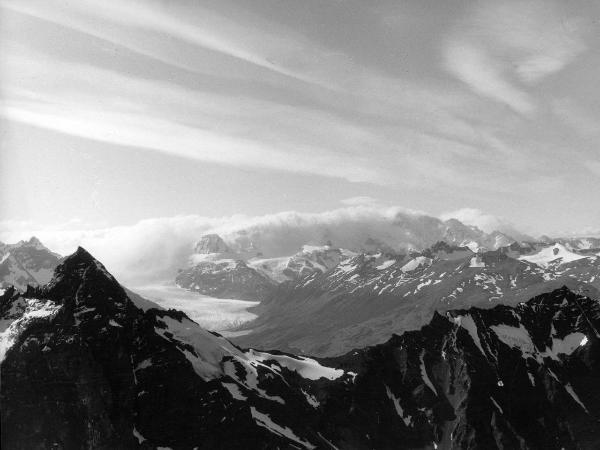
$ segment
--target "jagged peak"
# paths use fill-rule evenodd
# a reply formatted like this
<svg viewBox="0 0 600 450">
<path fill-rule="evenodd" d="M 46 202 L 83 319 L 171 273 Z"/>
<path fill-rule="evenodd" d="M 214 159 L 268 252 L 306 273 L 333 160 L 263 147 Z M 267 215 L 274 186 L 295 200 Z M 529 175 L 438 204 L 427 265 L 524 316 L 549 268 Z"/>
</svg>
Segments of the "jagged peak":
<svg viewBox="0 0 600 450">
<path fill-rule="evenodd" d="M 73 263 L 71 262 L 82 263 L 90 263 L 88 264 L 99 262 L 84 248 L 79 245 L 75 252 L 68 256 L 64 259 L 63 264 L 68 262 Z"/>
<path fill-rule="evenodd" d="M 202 236 L 195 246 L 195 252 L 200 254 L 223 253 L 227 253 L 232 251 L 222 238 L 218 234 L 212 233 Z"/>
<path fill-rule="evenodd" d="M 82 278 L 84 274 L 91 273 L 99 274 L 112 282 L 117 283 L 115 279 L 106 269 L 103 264 L 84 248 L 80 246 L 78 246 L 77 250 L 63 259 L 61 263 L 56 267 L 53 278 L 50 284 L 55 284 L 60 280 L 66 277 L 71 278 Z"/>
<path fill-rule="evenodd" d="M 25 247 L 34 248 L 40 250 L 48 250 L 36 236 L 32 236 L 27 240 L 20 240 L 18 243 L 10 245 L 9 243 L 9 246 L 14 248 Z"/>
</svg>

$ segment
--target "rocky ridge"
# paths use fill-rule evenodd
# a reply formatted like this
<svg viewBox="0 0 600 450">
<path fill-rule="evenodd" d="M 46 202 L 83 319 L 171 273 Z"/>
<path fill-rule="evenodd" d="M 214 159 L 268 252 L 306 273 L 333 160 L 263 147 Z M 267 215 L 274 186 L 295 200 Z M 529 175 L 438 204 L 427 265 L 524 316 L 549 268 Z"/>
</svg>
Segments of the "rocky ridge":
<svg viewBox="0 0 600 450">
<path fill-rule="evenodd" d="M 181 312 L 137 304 L 99 262 L 81 248 L 60 264 L 50 284 L 21 293 L 10 288 L 0 297 L 1 403 L 2 448 L 210 448 L 301 448 L 388 449 L 405 448 L 442 449 L 495 448 L 593 449 L 600 445 L 600 389 L 597 380 L 600 375 L 600 306 L 597 301 L 563 287 L 512 307 L 472 308 L 437 314 L 421 329 L 390 337 L 387 342 L 324 360 L 272 351 L 243 350 L 219 336 L 201 329 Z"/>
</svg>

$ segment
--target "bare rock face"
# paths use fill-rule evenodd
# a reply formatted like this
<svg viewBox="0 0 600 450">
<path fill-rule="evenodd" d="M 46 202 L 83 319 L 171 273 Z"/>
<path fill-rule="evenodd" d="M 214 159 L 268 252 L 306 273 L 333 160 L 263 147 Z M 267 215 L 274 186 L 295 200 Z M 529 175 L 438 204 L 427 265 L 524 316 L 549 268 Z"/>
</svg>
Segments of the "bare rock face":
<svg viewBox="0 0 600 450">
<path fill-rule="evenodd" d="M 219 335 L 205 331 L 181 312 L 138 305 L 98 261 L 81 248 L 59 265 L 50 284 L 21 293 L 9 288 L 0 298 L 0 405 L 1 444 L 3 449 L 153 449 L 157 447 L 215 449 L 339 448 L 344 449 L 513 449 L 595 449 L 600 447 L 600 303 L 563 287 L 512 307 L 498 306 L 492 309 L 469 308 L 435 315 L 423 328 L 391 337 L 387 342 L 323 360 L 272 351 L 241 350 Z"/>
<path fill-rule="evenodd" d="M 196 243 L 195 248 L 195 253 L 200 254 L 227 253 L 231 253 L 231 250 L 219 235 L 215 234 L 209 234 L 202 236 L 200 240 Z"/>
</svg>

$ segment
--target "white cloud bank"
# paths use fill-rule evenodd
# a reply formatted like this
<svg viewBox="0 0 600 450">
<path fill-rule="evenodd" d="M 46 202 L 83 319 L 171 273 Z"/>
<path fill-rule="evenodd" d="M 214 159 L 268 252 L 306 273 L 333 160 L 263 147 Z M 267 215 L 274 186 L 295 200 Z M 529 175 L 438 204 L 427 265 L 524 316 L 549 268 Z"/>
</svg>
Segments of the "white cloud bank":
<svg viewBox="0 0 600 450">
<path fill-rule="evenodd" d="M 27 222 L 0 222 L 0 242 L 15 242 L 35 235 L 50 249 L 64 255 L 71 254 L 80 244 L 105 264 L 112 273 L 125 284 L 136 284 L 142 282 L 172 280 L 178 269 L 185 266 L 195 243 L 203 234 L 217 233 L 237 249 L 251 249 L 262 252 L 266 256 L 281 256 L 296 253 L 303 244 L 323 244 L 330 240 L 336 246 L 358 249 L 365 245 L 379 245 L 371 240 L 388 245 L 397 250 L 426 247 L 444 238 L 445 227 L 441 219 L 398 207 L 387 207 L 379 205 L 356 205 L 319 213 L 284 212 L 256 217 L 240 216 L 213 218 L 194 215 L 160 218 L 143 220 L 133 225 L 96 229 L 86 229 L 75 222 L 56 227 L 39 227 Z"/>
<path fill-rule="evenodd" d="M 526 235 L 517 229 L 511 222 L 506 219 L 490 214 L 484 212 L 479 209 L 473 208 L 462 208 L 455 211 L 444 213 L 439 217 L 443 220 L 447 220 L 453 218 L 458 220 L 467 225 L 474 226 L 487 233 L 491 233 L 495 231 L 499 231 L 508 235 L 518 240 L 531 240 L 531 237 Z"/>
</svg>

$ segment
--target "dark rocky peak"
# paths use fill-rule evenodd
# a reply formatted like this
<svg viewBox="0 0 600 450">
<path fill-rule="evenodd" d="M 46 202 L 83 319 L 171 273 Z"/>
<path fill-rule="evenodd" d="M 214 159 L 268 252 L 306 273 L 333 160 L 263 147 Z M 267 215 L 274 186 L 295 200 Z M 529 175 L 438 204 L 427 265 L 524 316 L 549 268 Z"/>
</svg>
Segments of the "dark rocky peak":
<svg viewBox="0 0 600 450">
<path fill-rule="evenodd" d="M 439 241 L 435 243 L 435 244 L 419 253 L 415 253 L 414 256 L 425 256 L 429 258 L 435 258 L 441 255 L 447 255 L 452 254 L 456 252 L 464 252 L 473 253 L 468 247 L 453 245 L 448 244 L 446 241 Z"/>
<path fill-rule="evenodd" d="M 196 243 L 195 248 L 195 253 L 201 254 L 224 253 L 231 253 L 232 251 L 229 247 L 218 234 L 209 234 L 202 236 L 200 240 Z"/>
<path fill-rule="evenodd" d="M 50 282 L 43 290 L 43 295 L 52 300 L 78 308 L 98 308 L 98 313 L 112 314 L 124 308 L 127 303 L 131 304 L 125 291 L 117 281 L 98 260 L 82 247 L 78 247 L 74 253 L 66 258 L 55 269 L 54 276 Z"/>
</svg>

